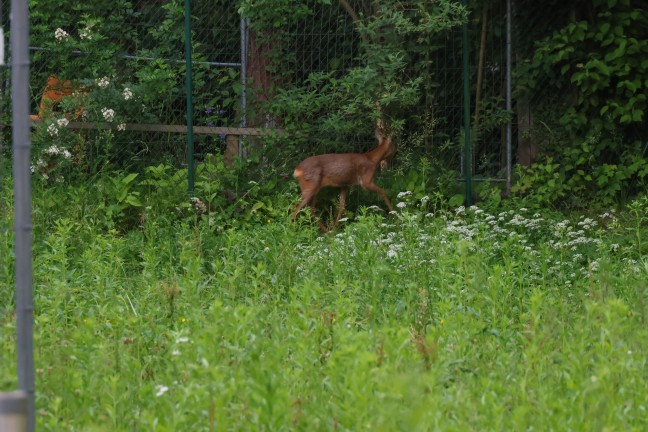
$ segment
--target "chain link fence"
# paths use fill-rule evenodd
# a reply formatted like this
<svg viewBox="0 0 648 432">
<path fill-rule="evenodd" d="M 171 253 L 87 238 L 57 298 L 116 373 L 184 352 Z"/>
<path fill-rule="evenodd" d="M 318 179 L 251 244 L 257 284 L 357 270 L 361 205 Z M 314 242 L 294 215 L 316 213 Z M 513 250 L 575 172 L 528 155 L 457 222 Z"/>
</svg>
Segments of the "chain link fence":
<svg viewBox="0 0 648 432">
<path fill-rule="evenodd" d="M 31 85 L 33 120 L 43 122 L 34 135 L 35 164 L 39 162 L 38 153 L 49 150 L 54 137 L 72 150 L 75 169 L 91 174 L 110 162 L 127 170 L 164 160 L 179 166 L 187 161 L 184 128 L 187 104 L 184 80 L 184 9 L 181 1 L 99 1 L 85 4 L 55 0 L 31 1 Z M 287 15 L 282 22 L 251 23 L 241 18 L 239 2 L 228 0 L 192 1 L 191 19 L 193 60 L 193 108 L 196 156 L 226 151 L 228 131 L 238 135 L 242 131 L 221 129 L 242 127 L 271 128 L 282 126 L 263 107 L 280 89 L 306 86 L 310 75 L 320 73 L 339 75 L 361 64 L 361 41 L 354 20 L 339 2 L 299 2 L 294 7 L 302 11 Z M 474 135 L 474 175 L 491 178 L 501 177 L 505 161 L 503 125 L 511 118 L 505 110 L 504 92 L 505 0 L 490 3 L 490 8 L 470 10 L 470 73 Z M 463 112 L 461 28 L 454 29 L 429 42 L 430 83 L 423 98 L 427 119 L 433 126 L 418 154 L 441 156 L 460 171 Z M 313 137 L 304 153 L 327 151 L 364 151 L 375 144 L 371 127 L 337 134 L 333 130 Z M 9 125 L 8 69 L 2 70 L 2 124 Z M 270 41 L 261 39 L 262 30 L 271 30 L 275 38 Z M 4 3 L 2 18 L 8 29 L 8 5 Z M 71 124 L 63 132 L 64 116 Z M 99 123 L 109 124 L 110 128 L 94 128 Z M 9 142 L 6 127 L 3 142 Z M 249 151 L 263 152 L 259 146 Z"/>
</svg>

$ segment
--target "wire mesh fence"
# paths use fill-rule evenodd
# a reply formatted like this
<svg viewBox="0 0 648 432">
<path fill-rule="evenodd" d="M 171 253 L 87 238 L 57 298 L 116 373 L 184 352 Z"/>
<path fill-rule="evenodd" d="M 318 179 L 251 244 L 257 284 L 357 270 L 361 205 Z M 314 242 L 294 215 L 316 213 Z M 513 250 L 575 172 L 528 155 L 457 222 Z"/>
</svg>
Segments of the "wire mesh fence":
<svg viewBox="0 0 648 432">
<path fill-rule="evenodd" d="M 42 125 L 34 131 L 34 165 L 45 165 L 56 140 L 72 153 L 75 170 L 92 173 L 109 163 L 125 168 L 165 160 L 178 165 L 187 160 L 185 135 L 167 129 L 141 130 L 131 125 L 185 125 L 187 98 L 184 89 L 184 7 L 179 1 L 100 1 L 84 4 L 57 0 L 32 1 L 30 50 L 32 63 L 30 76 L 33 118 Z M 196 155 L 226 151 L 228 128 L 281 126 L 281 120 L 269 114 L 267 106 L 281 89 L 306 87 L 312 74 L 341 76 L 354 67 L 362 66 L 362 40 L 357 21 L 340 2 L 296 2 L 280 21 L 246 20 L 241 13 L 241 2 L 220 0 L 191 2 L 191 15 L 193 62 L 193 116 L 195 126 L 214 129 L 196 131 Z M 504 162 L 503 125 L 511 118 L 504 108 L 504 88 L 505 0 L 498 0 L 484 8 L 472 6 L 470 22 L 472 113 L 476 135 L 473 167 L 477 176 L 500 177 Z M 434 128 L 419 152 L 440 154 L 459 170 L 461 166 L 462 110 L 461 30 L 456 28 L 428 41 L 430 84 L 424 87 L 423 107 Z M 370 126 L 342 132 L 330 130 L 312 136 L 304 152 L 339 151 L 363 151 L 375 144 Z M 9 125 L 8 71 L 2 70 L 2 124 Z M 76 123 L 111 123 L 112 129 L 69 129 Z M 5 3 L 2 16 L 6 28 L 9 14 Z M 361 11 L 362 2 L 350 2 Z M 418 71 L 410 70 L 413 79 Z M 3 140 L 7 142 L 7 128 Z"/>
</svg>

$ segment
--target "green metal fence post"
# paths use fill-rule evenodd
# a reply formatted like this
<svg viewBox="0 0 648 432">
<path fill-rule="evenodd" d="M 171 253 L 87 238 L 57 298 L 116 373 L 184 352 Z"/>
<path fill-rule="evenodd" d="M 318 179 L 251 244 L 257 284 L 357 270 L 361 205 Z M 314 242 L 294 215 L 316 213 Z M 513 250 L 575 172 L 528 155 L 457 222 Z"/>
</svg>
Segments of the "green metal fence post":
<svg viewBox="0 0 648 432">
<path fill-rule="evenodd" d="M 187 112 L 186 116 L 187 126 L 187 154 L 188 176 L 188 194 L 193 196 L 195 178 L 194 155 L 193 128 L 193 109 L 192 86 L 192 55 L 191 22 L 190 0 L 185 0 L 184 4 L 185 24 L 185 53 L 186 75 L 186 94 Z"/>
<path fill-rule="evenodd" d="M 464 101 L 464 148 L 463 165 L 465 188 L 465 203 L 468 207 L 473 203 L 472 180 L 472 146 L 471 137 L 470 114 L 470 98 L 469 75 L 469 51 L 468 22 L 463 24 L 462 42 L 463 62 L 463 88 L 464 92 L 463 97 Z M 467 7 L 469 0 L 462 0 L 462 4 Z"/>
</svg>

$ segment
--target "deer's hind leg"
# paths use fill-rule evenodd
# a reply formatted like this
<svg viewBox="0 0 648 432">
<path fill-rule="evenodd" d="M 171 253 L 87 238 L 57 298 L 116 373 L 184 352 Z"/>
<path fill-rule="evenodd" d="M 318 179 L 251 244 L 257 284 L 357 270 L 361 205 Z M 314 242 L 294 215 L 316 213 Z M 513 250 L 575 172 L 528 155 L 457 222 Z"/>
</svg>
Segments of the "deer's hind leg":
<svg viewBox="0 0 648 432">
<path fill-rule="evenodd" d="M 327 232 L 328 230 L 318 217 L 316 217 L 316 207 L 317 195 L 322 187 L 317 185 L 312 185 L 306 182 L 300 182 L 300 186 L 302 190 L 301 201 L 295 207 L 292 213 L 292 221 L 294 222 L 297 216 L 298 212 L 302 210 L 306 206 L 310 206 L 310 214 L 311 220 L 317 219 L 319 227 L 322 232 Z"/>
<path fill-rule="evenodd" d="M 297 213 L 301 210 L 307 205 L 311 206 L 311 209 L 314 210 L 314 206 L 313 204 L 318 193 L 321 188 L 321 186 L 314 182 L 310 182 L 302 178 L 298 178 L 299 182 L 301 191 L 301 200 L 295 207 L 292 213 L 292 218 L 293 222 L 296 219 Z"/>
</svg>

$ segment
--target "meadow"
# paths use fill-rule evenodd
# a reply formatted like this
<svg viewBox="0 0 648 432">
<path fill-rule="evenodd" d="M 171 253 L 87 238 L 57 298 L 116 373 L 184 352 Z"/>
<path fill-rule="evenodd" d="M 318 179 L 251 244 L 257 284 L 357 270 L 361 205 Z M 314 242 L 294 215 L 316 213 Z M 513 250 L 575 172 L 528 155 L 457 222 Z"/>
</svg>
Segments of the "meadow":
<svg viewBox="0 0 648 432">
<path fill-rule="evenodd" d="M 131 230 L 106 223 L 106 207 L 93 195 L 60 187 L 35 193 L 34 271 L 35 345 L 38 430 L 105 431 L 374 430 L 378 431 L 479 430 L 648 430 L 648 310 L 647 197 L 637 199 L 621 210 L 569 215 L 519 206 L 451 207 L 403 191 L 394 201 L 399 210 L 390 216 L 376 206 L 361 206 L 330 234 L 321 234 L 306 216 L 291 224 L 287 211 L 266 212 L 253 207 L 244 223 L 226 227 L 207 213 L 181 218 L 142 202 Z M 0 272 L 0 391 L 16 389 L 13 268 L 6 260 Z M 297 196 L 293 189 L 277 195 L 275 207 L 288 209 Z M 11 255 L 12 232 L 0 229 L 0 253 Z M 5 205 L 2 219 L 11 220 L 10 205 Z"/>
</svg>

